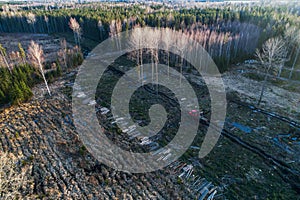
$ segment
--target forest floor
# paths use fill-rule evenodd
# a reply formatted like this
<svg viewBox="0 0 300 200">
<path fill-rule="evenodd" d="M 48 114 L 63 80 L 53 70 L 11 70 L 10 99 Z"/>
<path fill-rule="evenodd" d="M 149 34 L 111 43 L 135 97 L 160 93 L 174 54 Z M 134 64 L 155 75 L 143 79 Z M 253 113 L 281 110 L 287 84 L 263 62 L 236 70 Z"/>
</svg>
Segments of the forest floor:
<svg viewBox="0 0 300 200">
<path fill-rule="evenodd" d="M 19 156 L 24 166 L 30 166 L 31 172 L 27 175 L 33 178 L 33 183 L 27 192 L 34 199 L 194 199 L 201 194 L 190 188 L 191 180 L 185 182 L 178 178 L 178 172 L 174 173 L 174 168 L 168 167 L 155 172 L 142 174 L 133 174 L 117 171 L 98 162 L 86 149 L 79 137 L 73 124 L 71 94 L 76 70 L 64 74 L 61 78 L 50 84 L 52 97 L 47 96 L 44 84 L 37 85 L 33 90 L 34 96 L 32 100 L 26 103 L 6 109 L 0 113 L 0 151 L 9 151 Z M 211 153 L 203 159 L 198 159 L 198 150 L 190 149 L 180 158 L 181 162 L 194 165 L 194 175 L 206 179 L 218 187 L 217 199 L 295 199 L 299 197 L 294 187 L 299 181 L 300 163 L 300 128 L 274 117 L 240 105 L 231 101 L 232 99 L 255 104 L 262 84 L 255 80 L 247 78 L 235 70 L 223 74 L 223 80 L 227 88 L 228 98 L 227 115 L 224 128 L 241 141 L 252 146 L 248 148 L 223 135 Z M 299 104 L 300 94 L 296 91 L 285 89 L 277 85 L 269 85 L 261 106 L 271 112 L 278 113 L 299 121 Z M 200 147 L 206 127 L 200 127 L 199 133 L 195 139 L 193 146 Z M 272 163 L 273 159 L 281 161 L 279 165 Z M 111 135 L 117 135 L 116 139 L 123 139 L 116 133 L 112 132 Z M 100 116 L 99 120 L 105 119 L 105 116 Z M 121 146 L 122 141 L 115 140 Z M 208 102 L 205 96 L 204 105 Z M 28 42 L 32 38 L 28 37 Z"/>
<path fill-rule="evenodd" d="M 53 62 L 56 61 L 57 55 L 58 50 L 59 52 L 60 46 L 60 38 L 58 37 L 54 37 L 47 34 L 39 34 L 19 33 L 0 33 L 0 42 L 7 50 L 7 52 L 16 51 L 14 52 L 19 51 L 18 47 L 18 43 L 21 43 L 24 50 L 27 50 L 29 45 L 31 41 L 32 40 L 36 42 L 40 45 L 42 46 L 45 56 L 45 61 Z"/>
<path fill-rule="evenodd" d="M 196 195 L 182 185 L 177 183 L 177 175 L 171 173 L 172 169 L 168 168 L 151 173 L 141 174 L 134 174 L 119 172 L 100 163 L 87 151 L 84 145 L 79 139 L 72 121 L 72 109 L 70 96 L 72 91 L 71 86 L 76 74 L 76 70 L 67 73 L 64 73 L 62 77 L 49 84 L 52 95 L 51 97 L 46 95 L 47 92 L 44 84 L 36 85 L 33 89 L 34 96 L 29 102 L 3 109 L 0 113 L 0 152 L 10 152 L 18 156 L 20 159 L 22 166 L 29 169 L 28 177 L 33 180 L 32 184 L 28 185 L 26 193 L 30 199 L 125 199 L 183 199 L 183 197 L 190 199 L 194 199 Z M 0 34 L 0 41 L 2 45 L 6 47 L 8 52 L 18 50 L 18 43 L 19 41 L 26 50 L 31 40 L 33 40 L 43 45 L 44 52 L 47 60 L 49 61 L 56 57 L 57 52 L 60 47 L 60 39 L 56 35 L 55 37 L 44 34 Z"/>
<path fill-rule="evenodd" d="M 34 87 L 34 98 L 28 103 L 6 109 L 0 114 L 0 122 L 1 130 L 0 147 L 1 151 L 10 151 L 22 158 L 24 165 L 29 165 L 33 168 L 29 175 L 35 179 L 30 192 L 33 198 L 56 199 L 112 199 L 116 198 L 123 199 L 194 199 L 199 193 L 194 194 L 192 190 L 178 179 L 178 174 L 173 174 L 172 169 L 168 167 L 160 171 L 143 174 L 133 174 L 118 172 L 102 164 L 98 163 L 86 149 L 80 140 L 72 123 L 71 103 L 70 95 L 72 91 L 71 84 L 77 72 L 70 72 L 50 85 L 53 97 L 45 97 L 46 91 L 43 84 Z M 205 159 L 197 159 L 198 151 L 190 149 L 180 160 L 186 163 L 193 163 L 195 168 L 194 174 L 204 178 L 220 188 L 218 199 L 245 199 L 249 198 L 266 199 L 284 198 L 297 199 L 297 195 L 288 181 L 282 179 L 278 169 L 255 153 L 244 148 L 225 137 L 221 137 L 216 147 Z M 287 163 L 292 168 L 299 171 L 300 167 L 299 153 L 300 149 L 300 130 L 280 121 L 235 104 L 229 103 L 225 129 L 230 130 L 233 134 L 256 147 L 260 148 L 265 152 Z M 193 146 L 201 146 L 202 134 L 194 142 Z M 250 132 L 243 131 L 243 126 L 250 128 Z M 242 125 L 234 127 L 233 123 Z"/>
<path fill-rule="evenodd" d="M 177 183 L 177 175 L 171 174 L 170 168 L 168 168 L 151 173 L 141 174 L 133 174 L 116 171 L 96 161 L 79 139 L 72 121 L 72 111 L 71 100 L 69 95 L 72 90 L 68 85 L 74 78 L 75 72 L 71 72 L 49 85 L 52 92 L 52 97 L 45 97 L 45 90 L 43 84 L 37 86 L 33 89 L 34 97 L 30 102 L 17 106 L 6 109 L 0 114 L 0 151 L 8 151 L 17 155 L 21 158 L 23 166 L 31 166 L 31 170 L 28 174 L 34 181 L 27 193 L 34 199 L 184 199 L 193 199 L 196 197 L 188 189 Z"/>
<path fill-rule="evenodd" d="M 291 118 L 299 122 L 300 122 L 300 91 L 299 84 L 300 86 L 300 81 L 279 81 L 274 79 L 269 81 L 265 90 L 260 107 L 283 115 Z M 223 74 L 222 78 L 226 87 L 228 92 L 236 92 L 242 101 L 249 103 L 253 105 L 256 105 L 258 101 L 262 87 L 263 81 L 258 79 L 257 76 L 253 78 L 245 73 L 241 73 L 241 68 L 247 70 L 248 66 L 244 66 L 237 69 L 233 69 Z"/>
</svg>

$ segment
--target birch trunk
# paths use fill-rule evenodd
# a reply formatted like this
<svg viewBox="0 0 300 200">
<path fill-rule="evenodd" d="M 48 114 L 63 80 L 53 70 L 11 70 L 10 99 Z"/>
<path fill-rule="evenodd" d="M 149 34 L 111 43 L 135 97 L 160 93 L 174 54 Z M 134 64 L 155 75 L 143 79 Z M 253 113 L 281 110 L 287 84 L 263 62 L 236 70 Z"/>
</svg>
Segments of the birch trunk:
<svg viewBox="0 0 300 200">
<path fill-rule="evenodd" d="M 9 65 L 7 60 L 4 54 L 3 53 L 2 51 L 1 54 L 6 66 L 11 74 L 12 72 Z"/>
<path fill-rule="evenodd" d="M 43 68 L 41 64 L 42 63 L 39 63 L 39 67 L 44 81 L 48 92 L 49 96 L 51 96 L 51 93 L 49 88 L 48 85 L 47 81 L 44 74 Z"/>
</svg>

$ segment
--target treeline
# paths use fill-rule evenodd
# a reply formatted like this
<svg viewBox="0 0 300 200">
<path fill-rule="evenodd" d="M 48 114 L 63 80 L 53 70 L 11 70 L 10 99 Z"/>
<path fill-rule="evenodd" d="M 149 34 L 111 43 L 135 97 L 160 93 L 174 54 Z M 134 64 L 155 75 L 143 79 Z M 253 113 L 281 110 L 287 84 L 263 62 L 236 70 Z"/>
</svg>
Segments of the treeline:
<svg viewBox="0 0 300 200">
<path fill-rule="evenodd" d="M 83 56 L 77 46 L 71 49 L 66 48 L 66 42 L 62 40 L 62 46 L 60 51 L 58 52 L 57 61 L 51 63 L 51 62 L 42 63 L 45 70 L 45 74 L 41 74 L 38 67 L 34 65 L 34 61 L 30 59 L 29 53 L 23 49 L 20 43 L 19 46 L 19 51 L 16 52 L 14 51 L 7 53 L 5 48 L 0 45 L 0 106 L 7 104 L 18 104 L 25 101 L 29 100 L 33 94 L 31 88 L 35 85 L 43 81 L 42 75 L 44 75 L 47 81 L 47 82 L 51 82 L 61 75 L 63 70 L 67 70 L 71 68 L 80 65 L 83 61 Z M 40 55 L 42 57 L 44 56 Z"/>
<path fill-rule="evenodd" d="M 89 4 L 81 6 L 79 5 L 75 8 L 48 10 L 14 11 L 9 10 L 1 13 L 0 28 L 0 32 L 19 32 L 42 33 L 66 33 L 73 34 L 68 24 L 71 18 L 75 19 L 79 24 L 82 37 L 99 42 L 122 31 L 126 31 L 136 26 L 167 27 L 176 30 L 180 30 L 201 43 L 214 59 L 221 71 L 225 71 L 230 64 L 235 63 L 242 62 L 246 59 L 253 58 L 256 49 L 261 48 L 262 44 L 270 38 L 280 36 L 285 37 L 286 31 L 292 27 L 300 28 L 299 16 L 287 7 L 231 6 L 227 6 L 216 8 L 203 8 L 181 9 L 177 10 L 161 7 L 149 7 L 141 5 L 132 6 L 118 6 L 102 4 Z M 299 55 L 299 50 L 294 46 L 298 46 L 297 42 L 293 42 L 290 46 L 289 52 L 291 63 L 288 63 L 292 70 L 298 62 L 291 62 L 298 59 Z"/>
<path fill-rule="evenodd" d="M 206 38 L 206 49 L 211 55 L 221 69 L 226 69 L 229 64 L 243 61 L 246 58 L 253 56 L 255 49 L 261 47 L 264 42 L 271 37 L 283 35 L 287 25 L 292 26 L 298 26 L 299 21 L 296 13 L 290 12 L 288 8 L 282 7 L 275 8 L 269 7 L 221 7 L 223 8 L 187 9 L 173 10 L 166 8 L 145 7 L 141 6 L 105 6 L 92 4 L 91 6 L 86 5 L 72 9 L 43 10 L 21 11 L 16 12 L 10 11 L 1 13 L 0 28 L 0 32 L 19 32 L 42 33 L 60 33 L 58 32 L 73 33 L 68 24 L 71 17 L 76 19 L 80 25 L 83 37 L 99 42 L 104 40 L 111 35 L 131 29 L 136 26 L 166 27 L 177 30 L 181 30 L 190 34 L 202 41 L 202 37 Z"/>
<path fill-rule="evenodd" d="M 255 52 L 259 42 L 259 38 L 261 34 L 261 29 L 253 24 L 243 23 L 236 21 L 232 22 L 231 21 L 215 26 L 208 26 L 200 24 L 195 24 L 188 29 L 185 29 L 184 33 L 189 37 L 198 42 L 209 54 L 214 60 L 219 68 L 220 71 L 226 71 L 227 67 L 231 63 L 242 61 L 246 59 Z"/>
<path fill-rule="evenodd" d="M 231 21 L 237 21 L 254 24 L 264 29 L 272 29 L 272 34 L 281 34 L 285 29 L 286 24 L 294 24 L 297 18 L 297 14 L 292 14 L 287 10 L 283 8 L 254 7 L 212 8 L 201 9 L 161 10 L 149 10 L 139 6 L 125 7 L 114 7 L 92 7 L 94 8 L 85 7 L 73 9 L 62 9 L 49 11 L 39 10 L 15 12 L 11 11 L 1 13 L 0 32 L 28 32 L 45 33 L 70 32 L 68 24 L 71 17 L 75 17 L 80 24 L 83 30 L 82 34 L 95 40 L 102 40 L 109 36 L 109 33 L 112 22 L 115 22 L 121 26 L 121 30 L 126 30 L 138 24 L 142 26 L 161 27 L 175 28 L 176 30 L 188 28 L 197 23 L 209 26 Z"/>
</svg>

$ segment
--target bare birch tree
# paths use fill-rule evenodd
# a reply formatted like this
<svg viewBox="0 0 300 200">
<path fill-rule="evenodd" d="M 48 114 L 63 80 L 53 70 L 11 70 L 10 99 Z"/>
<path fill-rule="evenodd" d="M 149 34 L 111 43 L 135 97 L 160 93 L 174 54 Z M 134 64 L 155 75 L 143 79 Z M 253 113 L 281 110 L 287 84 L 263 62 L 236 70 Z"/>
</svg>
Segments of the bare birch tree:
<svg viewBox="0 0 300 200">
<path fill-rule="evenodd" d="M 75 44 L 79 46 L 80 47 L 81 32 L 81 28 L 79 24 L 76 19 L 71 17 L 69 22 L 69 26 L 72 30 L 74 35 Z"/>
<path fill-rule="evenodd" d="M 136 60 L 138 68 L 138 79 L 142 81 L 143 83 L 143 68 L 142 70 L 143 62 L 143 49 L 141 48 L 143 43 L 144 42 L 143 37 L 142 29 L 135 27 L 132 32 L 131 36 L 130 37 L 130 44 L 132 48 L 133 49 L 137 49 L 139 50 L 135 51 L 136 56 Z"/>
<path fill-rule="evenodd" d="M 103 35 L 104 29 L 103 24 L 101 20 L 99 20 L 98 23 L 98 27 L 100 35 L 100 41 L 104 40 L 103 39 Z"/>
<path fill-rule="evenodd" d="M 36 16 L 32 13 L 30 12 L 29 14 L 28 12 L 27 19 L 28 24 L 31 24 L 33 28 L 34 34 L 36 32 L 35 27 L 36 20 Z"/>
<path fill-rule="evenodd" d="M 287 54 L 287 50 L 285 46 L 285 42 L 280 38 L 272 38 L 267 41 L 264 44 L 261 51 L 257 50 L 256 53 L 257 58 L 258 58 L 262 65 L 265 73 L 265 76 L 262 85 L 262 87 L 257 105 L 261 103 L 263 95 L 265 91 L 266 85 L 269 77 L 272 73 L 273 75 L 277 74 L 280 69 L 280 68 L 286 60 Z"/>
<path fill-rule="evenodd" d="M 117 20 L 113 20 L 110 22 L 109 29 L 109 33 L 110 37 L 112 37 L 116 35 L 117 34 L 116 21 Z"/>
<path fill-rule="evenodd" d="M 109 36 L 113 38 L 116 43 L 117 48 L 120 49 L 121 44 L 119 39 L 121 39 L 116 35 L 122 31 L 122 24 L 120 20 L 113 20 L 110 22 L 109 31 Z"/>
<path fill-rule="evenodd" d="M 156 82 L 158 83 L 158 47 L 160 39 L 160 32 L 156 29 L 151 29 L 151 31 L 147 31 L 147 33 L 144 33 L 145 35 L 146 44 L 149 44 L 150 49 L 149 49 L 151 57 L 152 71 L 152 83 L 154 80 L 154 72 L 155 70 Z"/>
<path fill-rule="evenodd" d="M 49 20 L 48 16 L 45 15 L 44 18 L 45 23 L 46 22 L 47 29 L 48 35 L 50 33 Z"/>
<path fill-rule="evenodd" d="M 67 44 L 65 39 L 62 39 L 60 42 L 61 48 L 58 53 L 58 55 L 61 61 L 61 63 L 63 63 L 65 69 L 67 69 Z"/>
<path fill-rule="evenodd" d="M 186 40 L 185 40 L 181 38 L 185 37 L 183 32 L 176 34 L 176 47 L 179 52 L 180 60 L 180 73 L 181 75 L 179 81 L 179 82 L 181 88 L 182 80 L 183 64 L 184 64 L 183 61 L 183 56 L 187 47 Z"/>
<path fill-rule="evenodd" d="M 47 81 L 45 77 L 44 70 L 43 68 L 44 56 L 43 52 L 42 47 L 33 41 L 32 40 L 29 46 L 28 52 L 28 56 L 30 61 L 33 65 L 35 67 L 39 70 L 42 76 L 46 86 L 48 92 L 51 97 L 51 93 L 49 88 L 48 85 Z"/>
<path fill-rule="evenodd" d="M 170 51 L 170 46 L 172 43 L 173 38 L 172 37 L 172 30 L 168 28 L 166 28 L 163 32 L 162 37 L 162 41 L 164 41 L 166 48 L 167 52 L 166 53 L 166 58 L 168 69 L 168 76 L 169 78 L 170 68 L 170 54 L 169 49 Z"/>
<path fill-rule="evenodd" d="M 291 70 L 289 74 L 289 79 L 291 79 L 297 62 L 299 58 L 300 52 L 300 30 L 296 27 L 289 27 L 286 32 L 286 36 L 291 43 L 293 43 L 290 45 L 294 46 L 295 51 L 294 54 L 294 58 L 293 63 L 291 67 Z"/>
</svg>

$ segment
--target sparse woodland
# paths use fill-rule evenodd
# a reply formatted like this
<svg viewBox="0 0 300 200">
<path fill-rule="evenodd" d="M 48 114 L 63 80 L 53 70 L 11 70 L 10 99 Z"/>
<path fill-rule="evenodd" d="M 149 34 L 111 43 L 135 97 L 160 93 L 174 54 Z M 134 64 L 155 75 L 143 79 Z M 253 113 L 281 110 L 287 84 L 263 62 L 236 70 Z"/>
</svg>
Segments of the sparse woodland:
<svg viewBox="0 0 300 200">
<path fill-rule="evenodd" d="M 59 54 L 57 61 L 52 63 L 48 63 L 50 69 L 40 71 L 44 68 L 45 64 L 41 61 L 39 65 L 35 57 L 36 56 L 31 54 L 35 52 L 26 51 L 22 49 L 18 52 L 14 52 L 6 53 L 0 56 L 0 62 L 2 67 L 0 69 L 0 106 L 8 103 L 17 104 L 21 102 L 26 101 L 30 99 L 32 95 L 31 88 L 36 84 L 43 82 L 52 81 L 56 78 L 60 76 L 63 70 L 80 65 L 83 59 L 82 54 L 78 51 L 78 47 L 74 47 L 73 49 L 63 49 L 57 53 Z M 8 61 L 8 65 L 4 64 Z"/>
<path fill-rule="evenodd" d="M 170 8 L 133 6 L 113 6 L 109 4 L 95 5 L 87 5 L 70 8 L 25 10 L 13 10 L 6 6 L 1 13 L 0 32 L 12 33 L 16 32 L 53 34 L 58 33 L 73 33 L 74 39 L 74 44 L 80 48 L 82 40 L 86 38 L 98 42 L 105 40 L 108 36 L 113 36 L 122 31 L 146 26 L 155 27 L 163 27 L 181 31 L 187 36 L 195 40 L 206 49 L 215 61 L 221 72 L 226 71 L 231 64 L 242 62 L 247 59 L 255 58 L 256 49 L 261 49 L 265 41 L 273 37 L 282 37 L 286 45 L 288 58 L 282 66 L 279 76 L 291 79 L 299 79 L 299 56 L 300 52 L 299 43 L 299 18 L 296 11 L 288 7 L 262 7 L 254 6 L 250 7 L 244 6 L 236 7 L 232 5 L 218 8 L 184 9 L 174 10 Z M 28 100 L 31 96 L 30 87 L 42 81 L 44 73 L 39 73 L 41 68 L 36 66 L 29 58 L 28 51 L 20 45 L 18 52 L 6 52 L 6 48 L 0 47 L 1 82 L 0 89 L 0 103 L 17 103 Z M 77 48 L 69 50 L 63 41 L 61 49 L 58 53 L 57 61 L 53 70 L 46 70 L 45 77 L 50 80 L 58 76 L 61 70 L 79 65 L 82 59 Z M 142 66 L 142 52 L 141 51 L 139 61 Z M 152 55 L 157 55 L 157 52 L 151 52 Z"/>
<path fill-rule="evenodd" d="M 264 42 L 272 37 L 281 36 L 286 36 L 285 39 L 289 44 L 289 55 L 291 59 L 287 67 L 293 69 L 285 72 L 287 77 L 292 78 L 292 71 L 298 63 L 299 51 L 297 47 L 298 41 L 295 37 L 296 32 L 291 31 L 299 29 L 299 19 L 295 9 L 288 7 L 281 7 L 237 6 L 231 5 L 218 8 L 188 9 L 179 9 L 174 10 L 170 8 L 134 6 L 109 6 L 109 4 L 97 5 L 89 5 L 79 6 L 75 8 L 47 9 L 40 9 L 28 11 L 11 11 L 1 12 L 0 31 L 4 32 L 57 33 L 73 33 L 76 45 L 80 46 L 81 37 L 99 42 L 122 31 L 128 30 L 137 26 L 166 27 L 177 30 L 180 30 L 199 42 L 211 55 L 222 72 L 227 70 L 229 64 L 241 62 L 252 57 L 253 59 L 256 47 L 260 49 Z"/>
<path fill-rule="evenodd" d="M 75 67 L 81 64 L 83 60 L 83 56 L 80 50 L 76 45 L 74 48 L 67 48 L 65 39 L 61 43 L 61 48 L 57 54 L 57 60 L 50 63 L 44 61 L 43 46 L 38 44 L 33 41 L 26 50 L 19 42 L 18 51 L 7 52 L 7 51 L 1 44 L 0 47 L 0 96 L 0 105 L 11 104 L 17 104 L 29 100 L 32 96 L 31 88 L 36 84 L 44 82 L 50 96 L 51 93 L 47 82 L 51 82 L 62 74 L 62 71 Z"/>
</svg>

